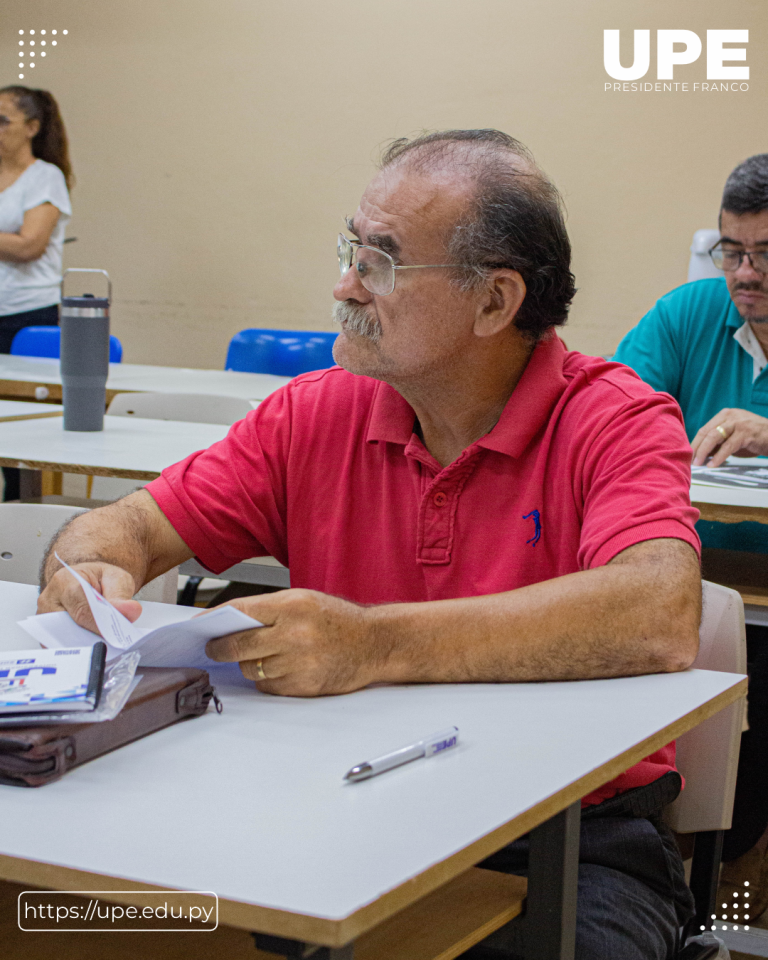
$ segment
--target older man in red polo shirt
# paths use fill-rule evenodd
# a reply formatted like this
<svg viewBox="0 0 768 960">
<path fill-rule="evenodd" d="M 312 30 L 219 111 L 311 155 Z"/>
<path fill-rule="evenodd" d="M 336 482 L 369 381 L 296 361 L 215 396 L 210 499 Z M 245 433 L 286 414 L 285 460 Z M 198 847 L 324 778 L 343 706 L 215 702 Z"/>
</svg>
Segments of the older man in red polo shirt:
<svg viewBox="0 0 768 960">
<path fill-rule="evenodd" d="M 341 277 L 334 291 L 341 331 L 333 352 L 339 366 L 298 377 L 233 426 L 225 440 L 168 469 L 144 491 L 78 518 L 59 536 L 55 549 L 132 619 L 140 612 L 132 596 L 143 583 L 194 555 L 216 572 L 250 556 L 271 555 L 290 567 L 293 589 L 232 602 L 267 626 L 211 642 L 208 653 L 216 660 L 239 661 L 243 673 L 267 693 L 304 696 L 345 693 L 373 683 L 534 681 L 607 677 L 685 669 L 696 656 L 700 610 L 698 545 L 688 493 L 690 453 L 679 410 L 672 399 L 649 388 L 627 368 L 568 351 L 554 330 L 565 321 L 574 291 L 569 244 L 556 191 L 519 142 L 497 131 L 451 131 L 393 144 L 338 243 Z M 584 800 L 576 955 L 585 960 L 674 957 L 679 925 L 691 908 L 678 853 L 656 815 L 681 789 L 671 744 Z M 50 553 L 40 610 L 67 609 L 80 623 L 95 629 L 80 589 Z M 492 858 L 486 866 L 518 872 L 526 870 L 527 846 L 523 839 Z"/>
</svg>

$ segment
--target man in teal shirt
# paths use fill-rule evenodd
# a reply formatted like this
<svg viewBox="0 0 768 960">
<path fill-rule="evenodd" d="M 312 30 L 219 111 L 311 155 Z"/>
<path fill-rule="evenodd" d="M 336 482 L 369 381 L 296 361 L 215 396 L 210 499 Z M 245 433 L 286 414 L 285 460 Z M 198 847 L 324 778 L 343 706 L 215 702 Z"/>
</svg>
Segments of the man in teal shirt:
<svg viewBox="0 0 768 960">
<path fill-rule="evenodd" d="M 725 272 L 723 278 L 707 279 L 685 284 L 662 297 L 620 344 L 613 359 L 631 367 L 655 389 L 670 393 L 680 403 L 697 466 L 711 457 L 709 466 L 719 466 L 729 456 L 768 456 L 768 228 L 768 153 L 749 158 L 732 172 L 725 186 L 720 215 L 721 239 L 711 252 L 714 263 Z M 768 553 L 768 527 L 757 523 L 719 524 L 700 521 L 697 527 L 704 546 Z"/>
<path fill-rule="evenodd" d="M 631 367 L 655 389 L 672 394 L 681 406 L 689 438 L 692 442 L 702 427 L 714 421 L 728 423 L 732 408 L 757 413 L 765 431 L 764 446 L 759 452 L 768 454 L 768 369 L 764 354 L 755 365 L 755 352 L 764 350 L 761 339 L 768 345 L 768 283 L 765 275 L 753 280 L 755 272 L 745 256 L 740 267 L 721 278 L 705 279 L 685 284 L 659 299 L 638 325 L 624 337 L 613 359 Z M 766 317 L 751 321 L 741 313 L 732 299 L 729 287 L 744 275 L 753 274 L 749 281 L 765 285 Z M 722 449 L 725 445 L 723 437 L 716 433 L 715 439 Z M 768 243 L 768 214 L 766 210 L 765 238 Z M 750 332 L 758 344 L 750 343 Z"/>
<path fill-rule="evenodd" d="M 650 385 L 675 397 L 681 407 L 692 448 L 694 465 L 720 466 L 728 456 L 768 456 L 768 182 L 768 153 L 748 158 L 733 171 L 726 182 L 720 212 L 720 239 L 709 253 L 724 277 L 687 283 L 664 296 L 623 339 L 613 359 L 631 366 Z M 743 734 L 732 829 L 726 835 L 718 903 L 743 892 L 745 879 L 750 885 L 751 920 L 756 919 L 768 905 L 768 630 L 748 625 L 749 693 L 749 731 Z M 700 521 L 696 526 L 704 546 L 768 554 L 768 525 L 753 523 L 725 524 Z"/>
</svg>

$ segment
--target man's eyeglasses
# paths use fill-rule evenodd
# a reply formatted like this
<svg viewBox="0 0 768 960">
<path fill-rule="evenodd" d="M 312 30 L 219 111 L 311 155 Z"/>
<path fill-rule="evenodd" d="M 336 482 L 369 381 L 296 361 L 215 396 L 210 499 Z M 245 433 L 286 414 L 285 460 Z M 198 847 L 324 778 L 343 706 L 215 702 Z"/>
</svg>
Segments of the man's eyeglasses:
<svg viewBox="0 0 768 960">
<path fill-rule="evenodd" d="M 762 274 L 768 274 L 768 249 L 763 249 L 750 251 L 727 248 L 723 248 L 719 242 L 709 252 L 712 261 L 717 268 L 725 272 L 737 271 L 746 257 L 754 270 Z"/>
<path fill-rule="evenodd" d="M 395 287 L 396 270 L 456 267 L 456 264 L 425 265 L 397 265 L 392 257 L 378 248 L 365 245 L 356 240 L 350 241 L 344 234 L 339 234 L 337 248 L 341 277 L 345 276 L 354 265 L 357 276 L 364 288 L 375 295 L 384 296 L 391 294 Z"/>
</svg>

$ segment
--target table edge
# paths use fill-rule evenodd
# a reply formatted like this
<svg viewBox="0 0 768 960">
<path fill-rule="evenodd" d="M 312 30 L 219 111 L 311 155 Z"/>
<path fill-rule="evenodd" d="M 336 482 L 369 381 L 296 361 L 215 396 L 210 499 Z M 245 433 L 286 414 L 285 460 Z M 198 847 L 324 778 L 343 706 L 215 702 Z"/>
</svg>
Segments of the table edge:
<svg viewBox="0 0 768 960">
<path fill-rule="evenodd" d="M 0 466 L 41 471 L 49 471 L 61 473 L 67 473 L 141 480 L 153 480 L 160 476 L 160 472 L 154 471 L 146 471 L 104 467 L 91 465 L 26 459 L 22 460 L 14 458 L 0 457 Z"/>
<path fill-rule="evenodd" d="M 336 919 L 295 913 L 219 897 L 219 922 L 229 926 L 336 947 L 343 946 L 456 877 L 484 859 L 613 779 L 646 757 L 746 695 L 748 679 L 744 676 L 703 704 L 540 802 L 458 852 L 435 864 L 345 917 Z M 164 890 L 169 888 L 104 874 L 93 873 L 59 865 L 0 854 L 0 878 L 13 882 L 29 883 L 49 889 L 70 890 L 100 890 L 103 898 L 109 900 L 109 890 L 122 892 L 115 902 L 141 904 L 139 897 L 134 901 L 122 891 Z"/>
<path fill-rule="evenodd" d="M 737 523 L 751 520 L 763 524 L 768 524 L 768 507 L 748 506 L 714 503 L 707 501 L 692 500 L 692 506 L 698 509 L 703 520 L 725 523 Z"/>
<path fill-rule="evenodd" d="M 18 421 L 36 419 L 59 417 L 63 416 L 63 410 L 55 410 L 50 412 L 46 412 L 22 414 L 15 414 L 6 416 L 0 414 L 0 423 L 14 422 Z M 41 402 L 40 407 L 44 406 Z"/>
</svg>

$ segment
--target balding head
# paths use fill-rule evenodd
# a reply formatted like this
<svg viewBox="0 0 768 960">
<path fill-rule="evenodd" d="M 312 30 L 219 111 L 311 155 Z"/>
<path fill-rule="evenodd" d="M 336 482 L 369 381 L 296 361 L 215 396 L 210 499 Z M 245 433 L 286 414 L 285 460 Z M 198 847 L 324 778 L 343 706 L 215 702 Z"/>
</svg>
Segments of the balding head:
<svg viewBox="0 0 768 960">
<path fill-rule="evenodd" d="M 570 267 L 570 245 L 564 223 L 559 192 L 537 166 L 530 152 L 521 142 L 495 129 L 442 131 L 415 138 L 395 140 L 384 152 L 381 162 L 382 171 L 403 166 L 414 173 L 460 189 L 467 181 L 467 201 L 446 239 L 447 262 L 463 265 L 456 279 L 466 289 L 484 282 L 490 270 L 506 267 L 521 273 L 528 292 L 515 320 L 517 327 L 536 340 L 553 326 L 565 324 L 575 289 Z"/>
</svg>

